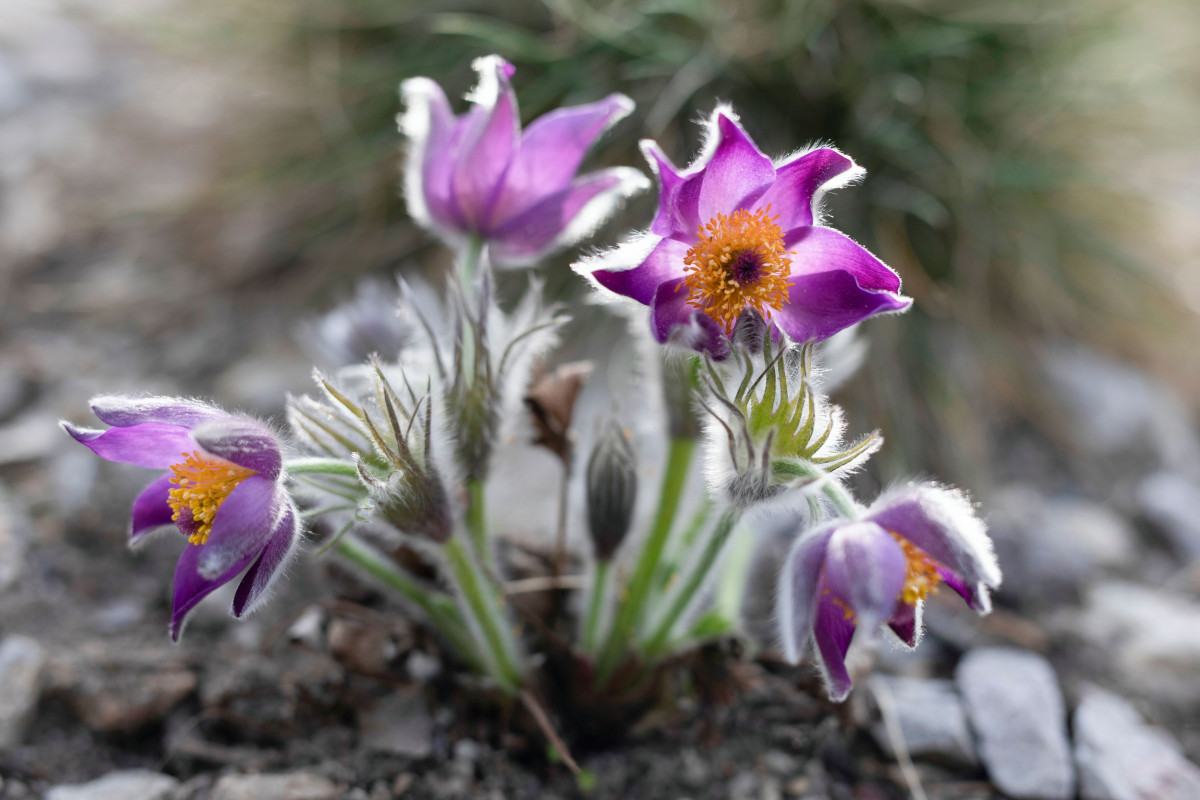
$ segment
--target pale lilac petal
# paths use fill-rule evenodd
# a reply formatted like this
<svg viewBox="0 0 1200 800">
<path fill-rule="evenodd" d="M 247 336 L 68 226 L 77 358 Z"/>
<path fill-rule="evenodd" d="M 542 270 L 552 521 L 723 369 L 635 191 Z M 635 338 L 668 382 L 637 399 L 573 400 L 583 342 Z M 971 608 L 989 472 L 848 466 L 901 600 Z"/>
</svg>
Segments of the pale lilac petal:
<svg viewBox="0 0 1200 800">
<path fill-rule="evenodd" d="M 454 193 L 467 224 L 478 233 L 488 230 L 494 205 L 499 195 L 502 179 L 515 150 L 520 128 L 516 97 L 509 80 L 513 67 L 497 55 L 477 59 L 474 66 L 479 73 L 479 83 L 471 97 L 476 104 L 463 120 L 464 128 L 453 179 Z"/>
<path fill-rule="evenodd" d="M 187 545 L 177 562 L 174 580 L 173 610 L 169 628 L 172 639 L 177 642 L 181 636 L 188 615 L 202 599 L 234 578 L 248 566 L 258 554 L 252 553 L 235 562 L 217 576 L 210 578 L 203 576 L 198 568 L 204 546 Z"/>
<path fill-rule="evenodd" d="M 173 511 L 168 502 L 168 494 L 173 485 L 168 474 L 157 479 L 150 484 L 137 496 L 132 506 L 130 543 L 135 544 L 145 535 L 164 526 L 175 524 L 172 519 Z"/>
<path fill-rule="evenodd" d="M 213 521 L 207 542 L 199 547 L 202 551 L 199 563 L 200 572 L 208 578 L 222 574 L 233 564 L 250 555 L 259 553 L 267 543 L 278 516 L 282 511 L 279 490 L 275 482 L 260 475 L 253 475 L 241 481 L 222 503 Z"/>
<path fill-rule="evenodd" d="M 144 467 L 163 469 L 183 460 L 183 455 L 195 449 L 196 445 L 188 428 L 161 423 L 143 423 L 126 427 L 116 427 L 103 431 L 75 427 L 69 423 L 62 422 L 63 429 L 76 440 L 106 460 L 131 464 Z"/>
<path fill-rule="evenodd" d="M 499 234 L 509 221 L 525 213 L 543 201 L 570 188 L 576 173 L 586 153 L 605 130 L 632 110 L 633 102 L 624 95 L 614 94 L 598 102 L 555 110 L 537 119 L 524 131 L 504 177 L 504 186 L 496 203 L 490 225 Z"/>
<path fill-rule="evenodd" d="M 861 175 L 863 171 L 848 157 L 831 148 L 825 147 L 810 151 L 776 168 L 775 181 L 756 202 L 756 208 L 770 207 L 772 216 L 777 216 L 776 224 L 786 233 L 802 226 L 814 226 L 816 209 L 824 192 L 841 185 Z"/>
<path fill-rule="evenodd" d="M 192 431 L 192 436 L 202 449 L 208 453 L 245 468 L 253 470 L 271 481 L 278 477 L 282 466 L 282 456 L 278 440 L 267 425 L 248 417 L 228 416 L 221 419 L 203 424 Z"/>
<path fill-rule="evenodd" d="M 125 427 L 152 422 L 191 428 L 203 422 L 220 416 L 224 413 L 219 408 L 203 402 L 182 398 L 161 396 L 143 397 L 106 395 L 94 397 L 90 403 L 91 409 L 100 420 L 111 426 Z"/>
<path fill-rule="evenodd" d="M 494 263 L 509 266 L 533 263 L 552 251 L 571 245 L 588 234 L 604 221 L 619 202 L 646 185 L 646 178 L 634 169 L 615 168 L 580 176 L 566 189 L 547 198 L 492 232 L 489 243 L 489 255 Z"/>
<path fill-rule="evenodd" d="M 659 205 L 655 217 L 650 226 L 650 233 L 660 236 L 677 238 L 681 241 L 690 242 L 695 238 L 700 222 L 698 214 L 699 188 L 703 179 L 697 175 L 690 183 L 691 188 L 685 192 L 685 186 L 689 181 L 687 177 L 679 172 L 654 141 L 645 140 L 640 143 L 642 151 L 659 181 Z"/>
<path fill-rule="evenodd" d="M 406 110 L 400 120 L 400 126 L 408 141 L 405 172 L 405 194 L 409 213 L 420 224 L 444 231 L 465 232 L 466 223 L 455 199 L 452 183 L 455 165 L 455 153 L 463 132 L 463 126 L 458 125 L 443 91 L 437 83 L 427 78 L 414 78 L 401 83 L 401 96 Z"/>
<path fill-rule="evenodd" d="M 831 271 L 794 276 L 789 280 L 788 301 L 780 309 L 771 312 L 771 320 L 796 342 L 821 341 L 876 314 L 897 312 L 905 309 L 912 303 L 909 298 L 884 291 L 872 291 L 863 288 L 851 273 L 835 269 Z"/>
<path fill-rule="evenodd" d="M 889 627 L 908 648 L 915 648 L 919 645 L 922 634 L 922 621 L 923 601 L 919 600 L 915 603 L 910 604 L 899 601 L 888 623 Z"/>
<path fill-rule="evenodd" d="M 841 271 L 851 274 L 862 289 L 898 293 L 901 288 L 900 278 L 895 272 L 863 247 L 841 232 L 825 227 L 806 227 L 795 230 L 784 239 L 788 250 L 792 277 L 834 271 Z"/>
<path fill-rule="evenodd" d="M 927 484 L 900 487 L 884 494 L 869 510 L 868 517 L 883 528 L 906 539 L 950 573 L 958 581 L 948 583 L 965 597 L 972 608 L 983 614 L 990 609 L 989 587 L 994 588 L 1000 584 L 1001 575 L 984 522 L 979 518 L 969 498 L 960 491 Z"/>
<path fill-rule="evenodd" d="M 689 250 L 689 245 L 670 239 L 663 239 L 654 248 L 641 264 L 628 270 L 595 270 L 590 276 L 601 286 L 617 294 L 631 298 L 645 305 L 651 304 L 660 285 L 680 279 L 684 274 L 684 258 Z"/>
<path fill-rule="evenodd" d="M 892 614 L 898 597 L 904 585 L 907 569 L 907 560 L 901 547 L 887 531 L 872 522 L 857 522 L 839 526 L 831 537 L 826 551 L 825 574 L 831 591 L 854 611 L 860 625 L 870 634 Z"/>
<path fill-rule="evenodd" d="M 716 148 L 703 170 L 703 178 L 698 200 L 698 214 L 700 224 L 709 221 L 719 213 L 728 214 L 737 209 L 751 207 L 775 179 L 775 170 L 770 159 L 762 153 L 737 122 L 722 110 L 715 113 L 715 126 L 718 139 Z"/>
<path fill-rule="evenodd" d="M 845 658 L 855 631 L 855 624 L 842 607 L 834 602 L 831 595 L 822 593 L 819 599 L 814 626 L 814 637 L 817 660 L 826 683 L 826 688 L 831 701 L 838 702 L 844 700 L 852 687 L 852 682 L 845 665 Z"/>
<path fill-rule="evenodd" d="M 829 524 L 798 537 L 788 552 L 781 572 L 777 591 L 776 614 L 779 636 L 785 658 L 792 663 L 798 663 L 804 653 L 804 646 L 812 633 L 818 605 L 821 573 L 828 543 L 836 524 Z"/>
<path fill-rule="evenodd" d="M 273 581 L 277 577 L 292 551 L 298 537 L 299 525 L 299 516 L 297 510 L 289 503 L 271 533 L 269 541 L 257 559 L 250 567 L 241 581 L 236 591 L 233 603 L 233 614 L 240 618 L 253 611 L 265 597 Z"/>
</svg>

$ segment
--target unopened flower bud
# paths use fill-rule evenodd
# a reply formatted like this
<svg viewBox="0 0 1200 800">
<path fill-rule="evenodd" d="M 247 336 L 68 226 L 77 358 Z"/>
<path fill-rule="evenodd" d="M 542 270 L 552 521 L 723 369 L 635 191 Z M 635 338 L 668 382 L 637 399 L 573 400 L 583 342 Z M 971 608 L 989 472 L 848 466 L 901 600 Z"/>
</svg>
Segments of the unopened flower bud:
<svg viewBox="0 0 1200 800">
<path fill-rule="evenodd" d="M 598 438 L 588 463 L 586 478 L 588 521 L 596 558 L 601 561 L 610 561 L 627 534 L 630 527 L 637 493 L 636 458 L 627 433 L 611 418 L 605 425 Z"/>
</svg>

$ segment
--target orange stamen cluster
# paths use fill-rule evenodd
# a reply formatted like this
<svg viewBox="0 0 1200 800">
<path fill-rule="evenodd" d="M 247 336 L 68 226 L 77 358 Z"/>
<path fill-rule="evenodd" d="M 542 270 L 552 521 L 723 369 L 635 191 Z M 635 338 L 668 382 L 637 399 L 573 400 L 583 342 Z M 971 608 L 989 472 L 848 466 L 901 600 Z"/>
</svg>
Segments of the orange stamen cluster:
<svg viewBox="0 0 1200 800">
<path fill-rule="evenodd" d="M 755 309 L 766 317 L 768 309 L 779 309 L 787 300 L 790 268 L 782 231 L 775 221 L 779 215 L 771 216 L 769 206 L 755 211 L 738 210 L 728 215 L 720 214 L 698 229 L 696 245 L 689 249 L 684 259 L 686 274 L 683 282 L 689 292 L 687 302 L 703 311 L 729 333 L 739 315 L 746 309 Z"/>
<path fill-rule="evenodd" d="M 941 581 L 935 562 L 920 549 L 901 536 L 891 533 L 901 547 L 907 560 L 907 569 L 904 586 L 899 597 L 904 603 L 910 605 L 936 592 Z"/>
<path fill-rule="evenodd" d="M 242 480 L 257 473 L 253 470 L 195 451 L 191 453 L 183 453 L 184 461 L 171 466 L 170 483 L 177 485 L 168 491 L 168 503 L 173 511 L 172 520 L 178 523 L 181 519 L 183 510 L 187 509 L 196 527 L 195 532 L 187 538 L 191 544 L 202 545 L 207 542 L 217 512 L 227 497 Z"/>
</svg>

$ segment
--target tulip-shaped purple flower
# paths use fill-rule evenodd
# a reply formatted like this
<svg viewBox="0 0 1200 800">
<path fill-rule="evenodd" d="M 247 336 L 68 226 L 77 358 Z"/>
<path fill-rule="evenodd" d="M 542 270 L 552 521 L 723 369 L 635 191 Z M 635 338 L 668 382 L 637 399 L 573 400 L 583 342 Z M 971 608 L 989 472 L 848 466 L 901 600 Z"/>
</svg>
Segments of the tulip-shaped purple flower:
<svg viewBox="0 0 1200 800">
<path fill-rule="evenodd" d="M 475 60 L 480 83 L 468 97 L 475 104 L 466 114 L 455 116 L 440 85 L 426 77 L 403 81 L 400 92 L 406 108 L 399 123 L 409 142 L 404 187 L 410 214 L 416 221 L 456 245 L 473 238 L 486 242 L 489 260 L 500 266 L 528 266 L 556 249 L 571 245 L 597 227 L 621 200 L 649 185 L 644 175 L 632 168 L 614 168 L 575 176 L 587 151 L 605 130 L 629 113 L 634 103 L 618 93 L 594 103 L 558 109 L 537 119 L 522 133 L 516 97 L 509 80 L 515 68 L 497 55 Z"/>
<path fill-rule="evenodd" d="M 921 612 L 924 600 L 944 582 L 964 598 L 972 609 L 983 615 L 991 611 L 989 589 L 999 586 L 1001 576 L 986 529 L 967 497 L 959 491 L 927 484 L 902 487 L 883 494 L 859 520 L 840 519 L 819 527 L 799 538 L 787 556 L 780 579 L 777 612 L 784 655 L 795 664 L 800 658 L 810 637 L 831 699 L 841 701 L 853 686 L 844 659 L 857 627 L 873 637 L 885 622 L 907 647 L 916 647 L 921 637 Z"/>
<path fill-rule="evenodd" d="M 189 612 L 207 595 L 244 572 L 234 596 L 232 611 L 238 618 L 250 613 L 265 597 L 269 587 L 293 551 L 299 537 L 299 514 L 283 483 L 283 464 L 279 440 L 266 425 L 252 418 L 229 413 L 211 405 L 183 398 L 101 396 L 91 400 L 91 409 L 101 421 L 111 426 L 105 430 L 81 429 L 63 421 L 65 432 L 106 460 L 168 471 L 139 494 L 132 508 L 131 544 L 138 544 L 152 532 L 173 524 L 188 542 L 176 565 L 170 634 L 177 642 Z"/>
<path fill-rule="evenodd" d="M 812 149 L 774 162 L 760 151 L 728 108 L 718 108 L 708 120 L 705 150 L 690 168 L 679 172 L 653 141 L 643 141 L 642 149 L 660 181 L 659 209 L 647 233 L 614 250 L 582 262 L 575 267 L 603 289 L 650 307 L 651 329 L 659 343 L 672 339 L 721 358 L 727 351 L 724 340 L 743 311 L 753 309 L 796 341 L 822 340 L 872 315 L 903 310 L 912 302 L 901 294 L 898 275 L 846 235 L 820 224 L 820 201 L 825 192 L 852 182 L 864 173 L 850 158 L 829 147 Z"/>
</svg>

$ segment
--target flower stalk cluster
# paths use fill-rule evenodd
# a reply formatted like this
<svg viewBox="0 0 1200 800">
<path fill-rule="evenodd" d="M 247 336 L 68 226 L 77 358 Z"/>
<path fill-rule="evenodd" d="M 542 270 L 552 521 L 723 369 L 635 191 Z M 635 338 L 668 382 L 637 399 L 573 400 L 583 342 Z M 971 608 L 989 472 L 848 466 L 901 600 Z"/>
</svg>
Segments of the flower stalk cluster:
<svg viewBox="0 0 1200 800">
<path fill-rule="evenodd" d="M 740 590 L 733 541 L 749 541 L 764 519 L 808 508 L 780 574 L 778 592 L 779 647 L 794 662 L 811 651 L 834 700 L 844 699 L 853 681 L 844 663 L 853 638 L 869 643 L 886 628 L 908 647 L 919 644 L 923 602 L 944 584 L 983 614 L 1001 577 L 983 524 L 963 492 L 929 484 L 906 484 L 865 505 L 854 498 L 844 480 L 883 444 L 878 432 L 847 440 L 845 415 L 827 396 L 819 364 L 822 341 L 871 317 L 908 308 L 897 274 L 863 247 L 824 223 L 821 196 L 862 176 L 851 158 L 827 146 L 773 160 L 762 153 L 730 109 L 719 107 L 706 123 L 706 146 L 692 165 L 681 171 L 650 141 L 642 146 L 659 183 L 659 207 L 647 230 L 573 265 L 608 300 L 626 305 L 661 352 L 664 418 L 654 425 L 667 446 L 655 479 L 619 413 L 604 422 L 590 450 L 576 447 L 571 428 L 587 369 L 574 368 L 531 390 L 532 369 L 556 344 L 569 315 L 543 303 L 541 279 L 529 280 L 515 303 L 497 302 L 495 270 L 534 264 L 592 231 L 623 198 L 647 183 L 638 171 L 623 167 L 576 175 L 594 140 L 633 108 L 622 94 L 552 112 L 522 130 L 509 63 L 495 56 L 476 63 L 481 79 L 466 113 L 456 117 L 439 85 L 423 77 L 404 82 L 401 128 L 407 140 L 406 195 L 412 217 L 456 252 L 456 267 L 442 291 L 400 280 L 396 315 L 363 298 L 307 332 L 335 331 L 323 354 L 355 353 L 363 340 L 395 348 L 315 375 L 316 394 L 286 399 L 287 438 L 263 423 L 195 400 L 97 397 L 91 405 L 106 430 L 64 429 L 102 458 L 163 471 L 133 503 L 131 542 L 161 528 L 178 530 L 182 544 L 169 631 L 178 640 L 189 612 L 218 586 L 238 580 L 232 611 L 239 618 L 258 608 L 304 536 L 325 539 L 315 556 L 330 552 L 390 590 L 441 637 L 448 650 L 501 693 L 529 705 L 539 678 L 530 666 L 559 654 L 585 669 L 588 696 L 619 696 L 678 653 L 737 630 L 736 609 L 713 601 Z M 550 581 L 554 592 L 583 585 L 586 597 L 553 607 L 579 608 L 578 625 L 563 626 L 556 618 L 530 620 L 542 636 L 519 636 L 504 559 L 498 557 L 487 492 L 496 450 L 519 437 L 539 442 L 561 460 L 560 537 Z M 582 480 L 586 500 L 585 575 L 561 575 L 572 475 Z M 420 579 L 386 554 L 397 543 L 425 558 L 436 580 Z"/>
</svg>

